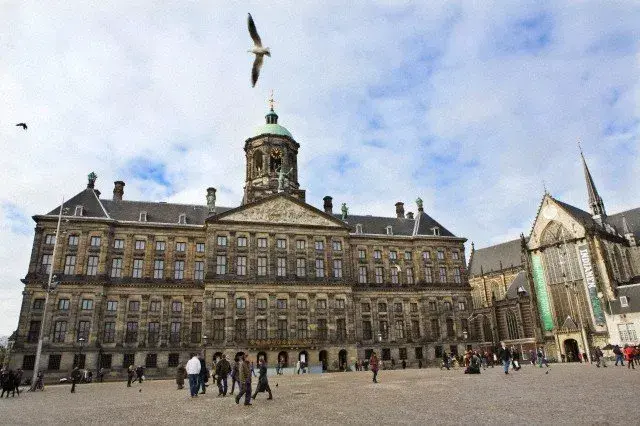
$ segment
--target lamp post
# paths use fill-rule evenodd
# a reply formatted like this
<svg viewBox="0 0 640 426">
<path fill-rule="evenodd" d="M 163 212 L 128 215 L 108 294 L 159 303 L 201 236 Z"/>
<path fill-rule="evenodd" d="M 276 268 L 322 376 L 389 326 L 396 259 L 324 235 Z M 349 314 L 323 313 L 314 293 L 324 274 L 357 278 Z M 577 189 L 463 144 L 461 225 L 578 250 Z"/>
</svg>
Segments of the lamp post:
<svg viewBox="0 0 640 426">
<path fill-rule="evenodd" d="M 54 245 L 52 256 L 52 261 L 50 269 L 46 288 L 45 289 L 45 299 L 42 316 L 42 322 L 40 327 L 35 361 L 31 383 L 31 391 L 35 390 L 39 368 L 41 354 L 45 327 L 49 295 L 55 288 L 58 284 L 52 285 L 54 276 L 53 271 L 55 266 L 56 254 L 60 236 L 60 229 L 62 220 L 63 210 L 66 214 L 67 209 L 64 206 L 64 197 L 62 197 L 62 201 L 59 212 Z"/>
<path fill-rule="evenodd" d="M 78 359 L 76 365 L 76 366 L 80 368 L 80 363 L 82 352 L 83 346 L 85 342 L 85 338 L 84 337 L 80 337 L 78 340 L 79 346 Z M 84 370 L 85 366 L 84 363 L 83 363 L 82 367 Z"/>
<path fill-rule="evenodd" d="M 203 354 L 205 362 L 206 365 L 206 353 L 208 340 L 208 336 L 207 335 L 203 335 Z"/>
<path fill-rule="evenodd" d="M 14 340 L 10 338 L 7 343 L 7 350 L 5 354 L 5 362 L 4 362 L 6 371 L 7 369 L 8 371 L 10 366 L 12 347 L 13 349 L 14 344 Z"/>
</svg>

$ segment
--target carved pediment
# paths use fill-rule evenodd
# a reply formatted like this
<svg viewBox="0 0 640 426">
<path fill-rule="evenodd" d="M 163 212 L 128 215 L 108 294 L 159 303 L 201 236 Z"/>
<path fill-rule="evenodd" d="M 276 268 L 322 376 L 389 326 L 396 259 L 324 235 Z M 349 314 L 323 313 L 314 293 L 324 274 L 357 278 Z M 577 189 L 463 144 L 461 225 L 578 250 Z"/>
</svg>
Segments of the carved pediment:
<svg viewBox="0 0 640 426">
<path fill-rule="evenodd" d="M 276 224 L 307 225 L 339 228 L 345 226 L 339 220 L 327 215 L 320 211 L 310 206 L 304 204 L 300 204 L 284 196 L 280 196 L 270 199 L 264 199 L 251 205 L 244 206 L 238 209 L 221 214 L 218 218 L 219 221 L 252 222 Z"/>
</svg>

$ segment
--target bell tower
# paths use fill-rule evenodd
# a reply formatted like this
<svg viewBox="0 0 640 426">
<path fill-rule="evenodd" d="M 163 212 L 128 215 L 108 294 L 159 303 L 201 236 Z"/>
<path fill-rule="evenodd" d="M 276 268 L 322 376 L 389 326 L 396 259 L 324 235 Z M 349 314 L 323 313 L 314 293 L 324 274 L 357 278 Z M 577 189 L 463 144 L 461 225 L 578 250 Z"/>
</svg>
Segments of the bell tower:
<svg viewBox="0 0 640 426">
<path fill-rule="evenodd" d="M 278 116 L 274 109 L 273 92 L 269 101 L 269 111 L 265 117 L 266 123 L 255 129 L 253 136 L 247 139 L 244 147 L 246 159 L 246 175 L 244 191 L 243 204 L 248 204 L 270 195 L 283 192 L 305 201 L 305 191 L 299 188 L 298 177 L 298 168 L 297 157 L 299 145 L 293 138 L 290 132 L 278 123 Z"/>
</svg>

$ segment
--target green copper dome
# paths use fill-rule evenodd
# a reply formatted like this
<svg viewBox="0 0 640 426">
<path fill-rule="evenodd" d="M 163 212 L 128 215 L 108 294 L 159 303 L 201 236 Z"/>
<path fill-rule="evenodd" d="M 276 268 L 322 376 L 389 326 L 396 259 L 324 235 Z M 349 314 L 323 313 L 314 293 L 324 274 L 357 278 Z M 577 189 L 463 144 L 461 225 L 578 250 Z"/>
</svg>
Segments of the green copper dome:
<svg viewBox="0 0 640 426">
<path fill-rule="evenodd" d="M 254 137 L 266 134 L 271 134 L 290 137 L 293 138 L 291 133 L 284 127 L 278 124 L 277 125 L 278 116 L 272 108 L 265 117 L 267 123 L 256 128 L 252 137 Z"/>
</svg>

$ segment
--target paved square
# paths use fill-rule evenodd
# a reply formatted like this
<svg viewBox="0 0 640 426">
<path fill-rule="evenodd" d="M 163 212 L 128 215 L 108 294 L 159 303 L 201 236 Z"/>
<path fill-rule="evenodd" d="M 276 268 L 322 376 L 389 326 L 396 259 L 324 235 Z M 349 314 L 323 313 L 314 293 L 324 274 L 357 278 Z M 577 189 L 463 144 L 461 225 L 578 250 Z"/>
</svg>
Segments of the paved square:
<svg viewBox="0 0 640 426">
<path fill-rule="evenodd" d="M 44 392 L 30 393 L 0 401 L 3 424 L 78 424 L 82 423 L 141 424 L 197 424 L 207 422 L 266 424 L 400 424 L 621 424 L 637 424 L 640 411 L 638 407 L 637 390 L 640 383 L 640 369 L 630 371 L 625 367 L 603 369 L 579 364 L 551 366 L 550 372 L 529 366 L 505 376 L 500 368 L 489 368 L 480 375 L 464 375 L 461 370 L 441 371 L 437 369 L 380 371 L 378 385 L 371 383 L 371 372 L 335 373 L 331 374 L 270 377 L 270 385 L 274 392 L 274 401 L 266 401 L 266 394 L 260 394 L 251 408 L 235 404 L 232 397 L 218 398 L 216 388 L 209 387 L 209 392 L 196 399 L 189 398 L 188 389 L 177 391 L 173 381 L 148 381 L 128 389 L 123 382 L 79 385 L 76 394 L 70 394 L 70 385 L 48 386 Z"/>
</svg>

